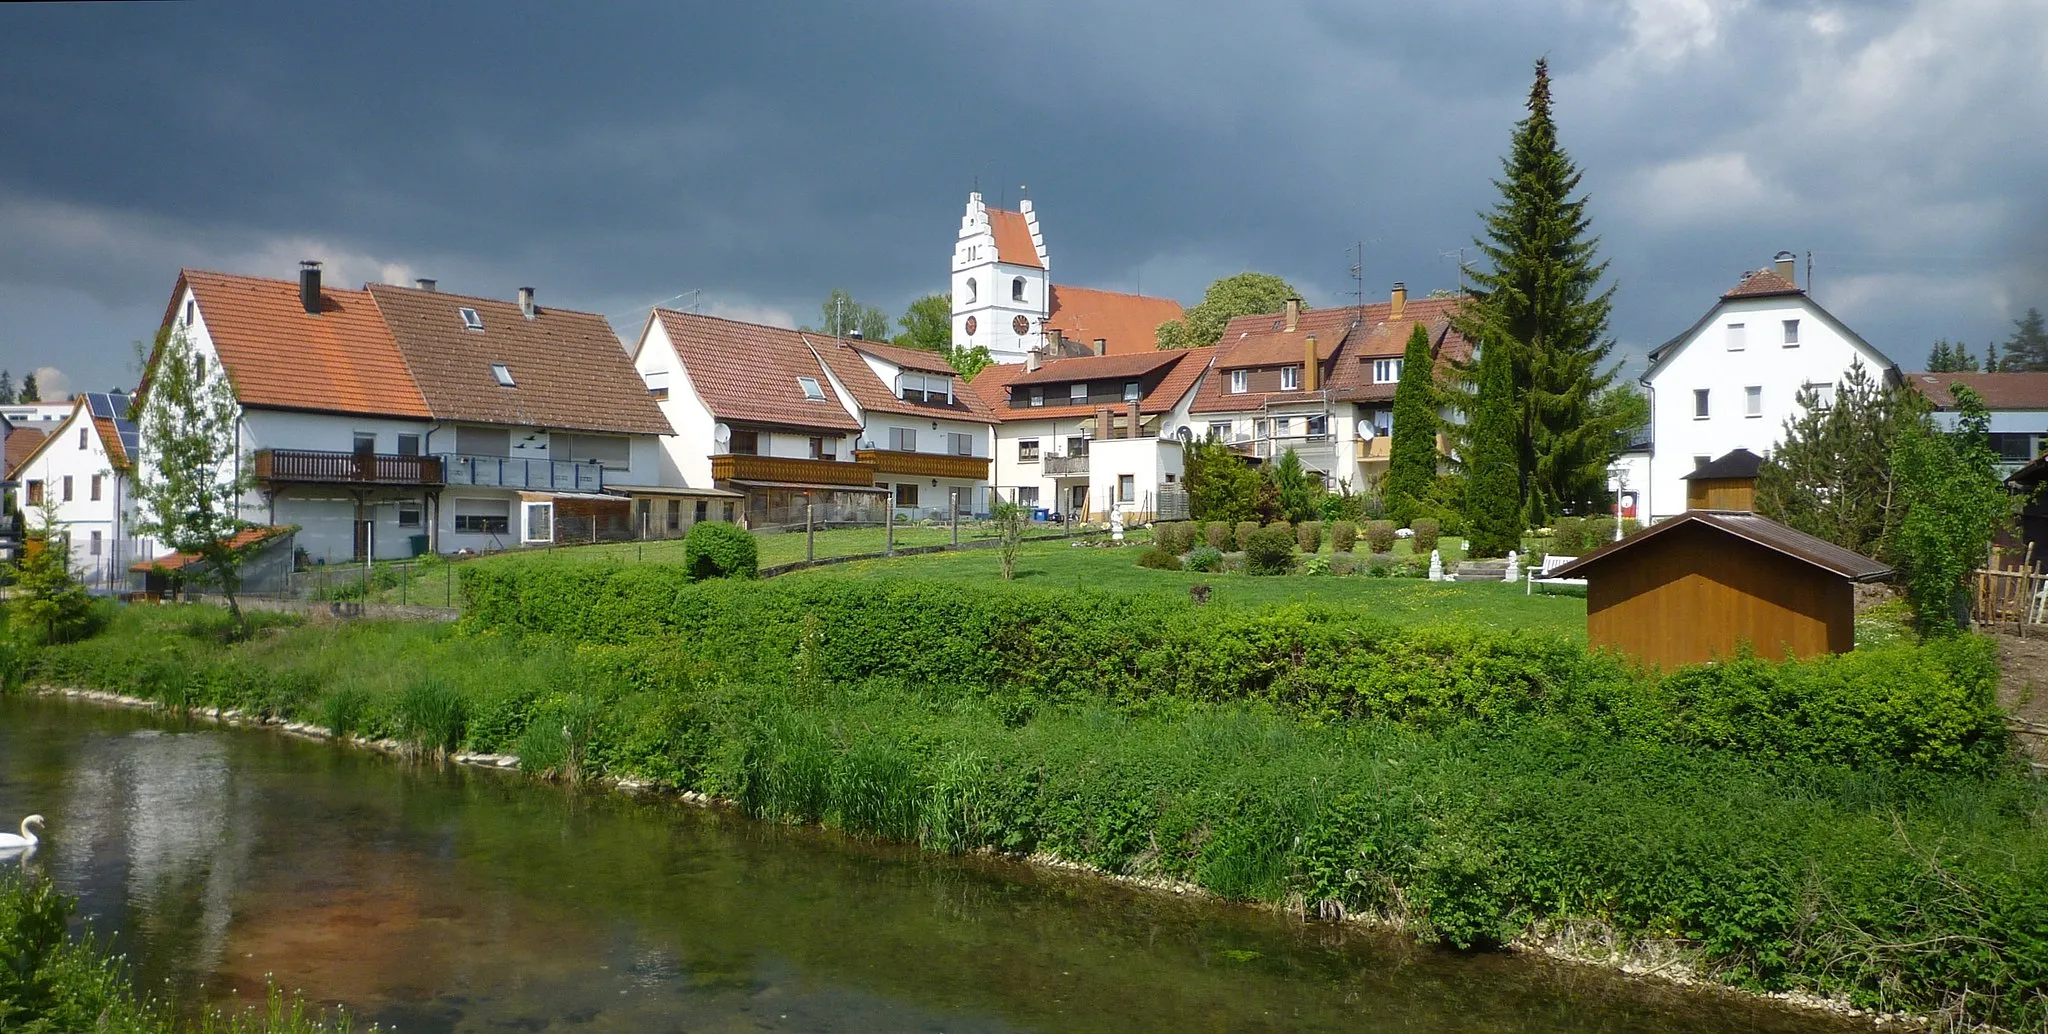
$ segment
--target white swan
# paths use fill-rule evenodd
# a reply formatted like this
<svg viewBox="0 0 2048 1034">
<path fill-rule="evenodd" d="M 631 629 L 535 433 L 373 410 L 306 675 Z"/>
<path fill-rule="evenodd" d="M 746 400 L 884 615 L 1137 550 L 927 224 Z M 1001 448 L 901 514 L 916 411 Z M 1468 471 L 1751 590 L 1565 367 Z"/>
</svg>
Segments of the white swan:
<svg viewBox="0 0 2048 1034">
<path fill-rule="evenodd" d="M 34 848 L 40 840 L 31 829 L 31 826 L 42 827 L 45 821 L 42 815 L 28 815 L 22 822 L 20 835 L 8 833 L 0 833 L 0 853 Z"/>
</svg>

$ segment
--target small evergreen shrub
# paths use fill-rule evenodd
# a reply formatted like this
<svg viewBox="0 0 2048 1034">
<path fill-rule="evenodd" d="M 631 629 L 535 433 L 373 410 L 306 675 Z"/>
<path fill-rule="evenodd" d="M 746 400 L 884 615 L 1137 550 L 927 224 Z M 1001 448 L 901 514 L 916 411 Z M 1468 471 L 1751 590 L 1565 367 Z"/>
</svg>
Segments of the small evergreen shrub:
<svg viewBox="0 0 2048 1034">
<path fill-rule="evenodd" d="M 1357 537 L 1357 524 L 1348 520 L 1337 520 L 1330 525 L 1330 536 L 1333 552 L 1348 553 L 1353 550 Z"/>
<path fill-rule="evenodd" d="M 1369 550 L 1376 554 L 1388 554 L 1393 550 L 1396 539 L 1396 527 L 1392 520 L 1373 520 L 1366 523 L 1365 535 Z"/>
<path fill-rule="evenodd" d="M 1183 569 L 1179 556 L 1160 546 L 1156 545 L 1142 552 L 1137 562 L 1137 566 L 1151 569 L 1177 571 Z"/>
<path fill-rule="evenodd" d="M 1185 570 L 1206 573 L 1220 571 L 1223 566 L 1224 554 L 1221 550 L 1206 545 L 1194 549 L 1188 556 L 1185 563 Z"/>
<path fill-rule="evenodd" d="M 1255 521 L 1239 521 L 1234 528 L 1233 541 L 1237 551 L 1241 552 L 1247 549 L 1251 536 L 1259 530 L 1259 524 Z"/>
<path fill-rule="evenodd" d="M 1324 527 L 1321 521 L 1312 520 L 1303 522 L 1296 527 L 1297 544 L 1304 553 L 1316 553 L 1320 551 L 1322 544 Z"/>
<path fill-rule="evenodd" d="M 1203 530 L 1203 540 L 1208 547 L 1221 553 L 1231 550 L 1235 545 L 1232 525 L 1221 520 L 1205 523 Z"/>
<path fill-rule="evenodd" d="M 1249 538 L 1245 552 L 1246 571 L 1253 575 L 1278 575 L 1290 573 L 1294 565 L 1297 545 L 1292 529 L 1284 522 L 1276 522 L 1253 533 Z"/>
<path fill-rule="evenodd" d="M 1413 533 L 1413 546 L 1416 554 L 1424 556 L 1438 547 L 1441 525 L 1436 518 L 1419 518 L 1410 525 Z"/>
<path fill-rule="evenodd" d="M 733 524 L 720 521 L 702 521 L 692 526 L 685 538 L 683 566 L 692 579 L 730 578 L 751 579 L 756 577 L 758 570 L 758 545 L 753 535 Z"/>
</svg>

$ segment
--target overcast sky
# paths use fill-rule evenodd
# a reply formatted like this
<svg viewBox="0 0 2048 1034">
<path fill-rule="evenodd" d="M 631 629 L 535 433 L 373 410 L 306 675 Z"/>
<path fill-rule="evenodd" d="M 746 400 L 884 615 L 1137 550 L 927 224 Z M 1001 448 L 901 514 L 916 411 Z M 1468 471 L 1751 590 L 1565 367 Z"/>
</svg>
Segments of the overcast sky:
<svg viewBox="0 0 2048 1034">
<path fill-rule="evenodd" d="M 2003 340 L 2015 315 L 2048 301 L 2048 7 L 2039 0 L 1528 0 L 1440 0 L 1432 3 L 869 0 L 861 5 L 474 3 L 0 5 L 0 368 L 47 367 L 45 392 L 133 383 L 131 342 L 154 334 L 180 265 L 288 277 L 301 257 L 325 260 L 331 283 L 438 276 L 444 289 L 501 297 L 532 284 L 543 303 L 600 311 L 630 337 L 649 302 L 693 292 L 674 304 L 769 322 L 816 320 L 816 303 L 835 285 L 897 314 L 912 297 L 945 288 L 952 240 L 969 188 L 1012 205 L 1026 188 L 1041 212 L 1055 281 L 1197 299 L 1213 277 L 1252 268 L 1287 276 L 1317 305 L 1344 304 L 1353 288 L 1347 249 L 1364 240 L 1364 290 L 1376 299 L 1397 279 L 1416 292 L 1453 287 L 1539 55 L 1551 58 L 1562 141 L 1581 165 L 1617 299 L 1613 334 L 1630 360 L 1692 323 L 1722 290 L 1784 248 L 1813 255 L 1816 298 L 1910 369 L 1938 336 Z"/>
</svg>

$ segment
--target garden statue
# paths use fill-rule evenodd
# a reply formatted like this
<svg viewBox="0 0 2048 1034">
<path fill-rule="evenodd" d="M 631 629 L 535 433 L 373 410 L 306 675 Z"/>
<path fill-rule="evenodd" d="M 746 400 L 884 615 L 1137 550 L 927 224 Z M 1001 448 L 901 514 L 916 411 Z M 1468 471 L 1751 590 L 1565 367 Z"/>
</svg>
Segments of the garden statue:
<svg viewBox="0 0 2048 1034">
<path fill-rule="evenodd" d="M 1507 563 L 1504 575 L 1503 581 L 1507 583 L 1515 583 L 1521 581 L 1521 573 L 1518 555 L 1516 551 L 1510 550 L 1507 556 Z"/>
<path fill-rule="evenodd" d="M 1428 578 L 1432 581 L 1442 581 L 1446 580 L 1442 562 L 1439 550 L 1433 549 L 1431 553 L 1428 571 Z"/>
<path fill-rule="evenodd" d="M 1122 510 L 1112 508 L 1109 517 L 1109 523 L 1112 541 L 1122 542 L 1124 538 L 1124 516 Z"/>
</svg>

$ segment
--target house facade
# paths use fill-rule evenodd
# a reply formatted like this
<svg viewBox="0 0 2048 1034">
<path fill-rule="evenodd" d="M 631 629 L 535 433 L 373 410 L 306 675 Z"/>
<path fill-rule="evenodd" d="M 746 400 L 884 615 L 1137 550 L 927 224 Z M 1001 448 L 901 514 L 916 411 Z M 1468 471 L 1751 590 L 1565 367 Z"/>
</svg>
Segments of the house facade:
<svg viewBox="0 0 2048 1034">
<path fill-rule="evenodd" d="M 1687 330 L 1650 352 L 1650 364 L 1640 382 L 1649 390 L 1652 418 L 1648 447 L 1625 452 L 1617 462 L 1626 493 L 1635 493 L 1639 511 L 1656 521 L 1685 511 L 1687 498 L 1685 474 L 1739 448 L 1764 456 L 1781 440 L 1785 423 L 1801 412 L 1797 396 L 1810 385 L 1825 406 L 1853 366 L 1860 365 L 1874 381 L 1898 384 L 1901 375 L 1895 363 L 1813 300 L 1794 280 L 1794 261 L 1781 253 L 1773 267 L 1750 272 Z"/>
<path fill-rule="evenodd" d="M 1395 284 L 1386 303 L 1306 311 L 1293 301 L 1282 312 L 1234 318 L 1225 328 L 1211 372 L 1203 381 L 1191 408 L 1196 432 L 1226 441 L 1251 458 L 1270 463 L 1291 449 L 1307 469 L 1322 475 L 1333 490 L 1345 482 L 1362 491 L 1384 473 L 1390 460 L 1394 397 L 1409 338 L 1418 324 L 1427 332 L 1438 364 L 1469 362 L 1473 350 L 1449 323 L 1457 298 L 1408 299 L 1405 285 Z M 1440 434 L 1439 450 L 1448 447 Z"/>
<path fill-rule="evenodd" d="M 127 564 L 156 555 L 155 542 L 135 532 L 137 516 L 132 479 L 138 446 L 135 424 L 129 419 L 130 397 L 120 393 L 84 393 L 74 397 L 71 411 L 46 437 L 34 438 L 32 432 L 20 430 L 35 442 L 14 473 L 27 529 L 41 529 L 43 508 L 52 507 L 58 532 L 69 537 L 71 571 L 90 589 L 113 589 L 124 583 Z"/>
<path fill-rule="evenodd" d="M 1183 443 L 1195 433 L 1188 413 L 1197 386 L 1214 356 L 1213 348 L 1030 359 L 1024 365 L 992 366 L 978 374 L 972 385 L 991 409 L 995 422 L 995 492 L 1006 500 L 1084 520 L 1101 520 L 1118 511 L 1131 523 L 1178 516 L 1173 503 L 1184 476 Z"/>
<path fill-rule="evenodd" d="M 862 427 L 854 451 L 854 461 L 874 465 L 874 487 L 885 489 L 897 516 L 903 519 L 944 518 L 953 512 L 970 515 L 990 513 L 990 466 L 995 424 L 992 410 L 937 353 L 857 340 L 842 340 L 803 335 L 821 361 L 836 395 Z"/>
<path fill-rule="evenodd" d="M 1965 385 L 1979 396 L 1988 411 L 1991 445 L 1998 457 L 2002 473 L 2010 475 L 2048 452 L 2048 372 L 2013 372 L 2009 373 L 1915 373 L 1907 375 L 1905 381 L 1933 405 L 1935 421 L 1945 429 L 1954 429 L 1957 417 L 1954 388 Z"/>
<path fill-rule="evenodd" d="M 225 376 L 239 403 L 240 462 L 255 483 L 238 516 L 257 525 L 297 525 L 296 547 L 316 563 L 401 558 L 424 552 L 482 551 L 631 534 L 630 502 L 608 489 L 615 483 L 655 483 L 660 463 L 659 439 L 669 428 L 600 315 L 539 307 L 530 288 L 515 302 L 441 293 L 427 280 L 409 288 L 375 283 L 357 291 L 325 286 L 317 263 L 306 263 L 298 281 L 185 270 L 173 294 L 164 327 L 185 337 L 210 370 Z"/>
</svg>

